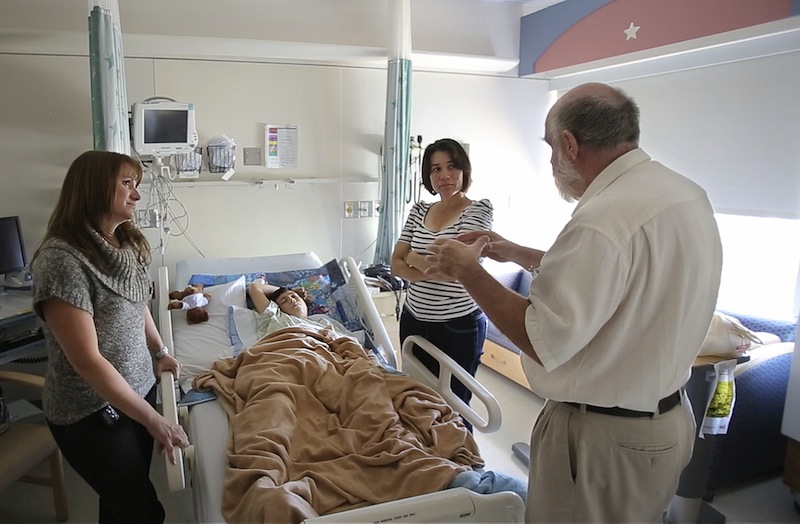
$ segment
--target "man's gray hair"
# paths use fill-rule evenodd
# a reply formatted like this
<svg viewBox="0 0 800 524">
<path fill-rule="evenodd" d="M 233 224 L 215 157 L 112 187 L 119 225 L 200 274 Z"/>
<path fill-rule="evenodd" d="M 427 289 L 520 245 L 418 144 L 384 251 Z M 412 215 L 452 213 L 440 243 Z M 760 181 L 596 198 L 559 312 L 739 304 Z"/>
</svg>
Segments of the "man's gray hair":
<svg viewBox="0 0 800 524">
<path fill-rule="evenodd" d="M 634 100 L 621 91 L 616 89 L 617 96 L 603 96 L 589 95 L 576 97 L 575 100 L 567 101 L 559 109 L 553 121 L 555 134 L 559 134 L 565 130 L 570 131 L 576 138 L 579 145 L 593 149 L 603 149 L 612 148 L 625 143 L 632 143 L 638 146 L 640 133 L 639 120 L 639 109 Z"/>
</svg>

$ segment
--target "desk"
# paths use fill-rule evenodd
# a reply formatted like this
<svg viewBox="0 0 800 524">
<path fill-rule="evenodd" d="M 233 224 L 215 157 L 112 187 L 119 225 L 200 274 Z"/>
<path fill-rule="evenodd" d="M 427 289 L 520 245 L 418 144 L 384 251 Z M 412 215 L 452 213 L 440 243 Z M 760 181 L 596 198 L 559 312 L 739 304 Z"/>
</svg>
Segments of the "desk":
<svg viewBox="0 0 800 524">
<path fill-rule="evenodd" d="M 32 296 L 30 290 L 7 290 L 0 290 L 0 333 L 9 333 L 0 338 L 0 364 L 4 364 L 22 357 L 28 357 L 38 349 L 41 349 L 42 335 L 35 331 L 37 324 L 37 317 L 32 309 Z M 15 342 L 11 343 L 16 337 L 7 335 L 16 330 L 20 338 Z"/>
</svg>

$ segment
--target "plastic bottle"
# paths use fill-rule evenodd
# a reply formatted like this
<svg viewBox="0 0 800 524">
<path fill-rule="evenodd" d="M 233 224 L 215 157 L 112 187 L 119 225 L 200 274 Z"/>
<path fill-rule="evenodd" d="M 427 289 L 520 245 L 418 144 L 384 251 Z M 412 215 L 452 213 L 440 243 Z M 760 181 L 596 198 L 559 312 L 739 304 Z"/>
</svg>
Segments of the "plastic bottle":
<svg viewBox="0 0 800 524">
<path fill-rule="evenodd" d="M 731 372 L 727 369 L 721 369 L 718 382 L 707 412 L 707 416 L 720 418 L 730 416 L 733 402 L 733 386 Z"/>
</svg>

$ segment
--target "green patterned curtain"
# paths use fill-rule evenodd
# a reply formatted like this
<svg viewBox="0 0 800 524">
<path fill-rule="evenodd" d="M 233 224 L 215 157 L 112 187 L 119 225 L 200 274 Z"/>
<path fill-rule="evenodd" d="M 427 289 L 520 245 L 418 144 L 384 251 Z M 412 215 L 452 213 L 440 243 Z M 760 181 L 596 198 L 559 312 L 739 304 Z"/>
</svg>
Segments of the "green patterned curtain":
<svg viewBox="0 0 800 524">
<path fill-rule="evenodd" d="M 119 21 L 119 9 L 117 0 L 89 0 L 89 49 L 92 117 L 93 125 L 94 149 L 130 154 L 130 136 L 121 29 Z"/>
<path fill-rule="evenodd" d="M 411 52 L 410 33 L 410 7 L 409 0 L 390 0 L 390 11 L 392 16 L 393 38 L 389 51 L 385 124 L 381 180 L 381 211 L 379 215 L 378 232 L 374 258 L 374 264 L 389 264 L 392 252 L 401 232 L 404 223 L 407 202 L 410 195 L 409 178 L 411 91 L 412 61 L 408 58 Z"/>
</svg>

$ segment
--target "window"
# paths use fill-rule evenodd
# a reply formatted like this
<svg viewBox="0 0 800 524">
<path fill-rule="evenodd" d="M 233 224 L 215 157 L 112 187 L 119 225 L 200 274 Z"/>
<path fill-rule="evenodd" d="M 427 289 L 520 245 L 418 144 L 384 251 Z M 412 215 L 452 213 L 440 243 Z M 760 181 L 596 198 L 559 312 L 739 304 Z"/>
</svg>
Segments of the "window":
<svg viewBox="0 0 800 524">
<path fill-rule="evenodd" d="M 717 214 L 716 218 L 719 226 L 723 248 L 723 263 L 722 278 L 717 308 L 728 311 L 782 319 L 795 317 L 798 312 L 798 273 L 800 269 L 800 220 L 733 215 Z"/>
</svg>

